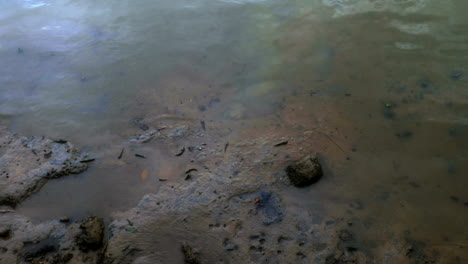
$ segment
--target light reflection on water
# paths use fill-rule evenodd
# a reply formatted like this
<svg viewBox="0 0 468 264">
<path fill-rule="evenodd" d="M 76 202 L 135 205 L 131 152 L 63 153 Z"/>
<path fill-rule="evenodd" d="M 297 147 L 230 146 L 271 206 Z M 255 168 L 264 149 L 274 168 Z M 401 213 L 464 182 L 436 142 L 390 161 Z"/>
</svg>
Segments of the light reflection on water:
<svg viewBox="0 0 468 264">
<path fill-rule="evenodd" d="M 187 120 L 214 120 L 209 125 L 217 129 L 232 128 L 232 137 L 256 138 L 272 132 L 272 123 L 285 134 L 296 135 L 319 130 L 322 135 L 315 138 L 328 156 L 334 173 L 329 188 L 319 195 L 344 204 L 359 199 L 368 203 L 368 211 L 380 213 L 369 216 L 382 226 L 386 219 L 393 219 L 397 224 L 413 222 L 426 234 L 432 229 L 458 237 L 468 213 L 463 204 L 453 204 L 449 197 L 455 196 L 466 202 L 466 166 L 468 122 L 467 19 L 464 12 L 468 7 L 466 0 L 438 1 L 424 0 L 402 1 L 330 0 L 316 1 L 141 1 L 137 4 L 111 1 L 49 1 L 1 1 L 0 54 L 0 114 L 12 116 L 12 130 L 30 135 L 37 134 L 57 138 L 66 138 L 95 153 L 118 152 L 115 142 L 124 142 L 134 129 L 130 124 L 135 117 L 153 121 L 163 113 Z M 142 164 L 131 164 L 123 171 L 108 165 L 87 172 L 82 183 L 78 179 L 49 184 L 33 199 L 28 200 L 24 206 L 32 211 L 63 195 L 58 186 L 67 189 L 79 188 L 90 200 L 89 207 L 78 210 L 114 210 L 102 205 L 99 186 L 110 186 L 104 200 L 110 204 L 118 203 L 127 195 L 135 202 L 146 192 L 157 189 L 128 183 L 130 167 L 138 173 Z M 59 203 L 52 215 L 66 213 L 68 205 Z M 86 192 L 91 177 L 100 177 L 100 183 Z M 167 163 L 168 156 L 157 152 L 154 158 Z M 448 219 L 424 221 L 442 213 Z M 123 184 L 132 186 L 133 191 L 124 191 Z M 112 170 L 113 179 L 103 172 Z M 74 205 L 82 205 L 83 201 L 77 198 Z M 337 205 L 329 205 L 337 210 L 344 209 Z"/>
</svg>

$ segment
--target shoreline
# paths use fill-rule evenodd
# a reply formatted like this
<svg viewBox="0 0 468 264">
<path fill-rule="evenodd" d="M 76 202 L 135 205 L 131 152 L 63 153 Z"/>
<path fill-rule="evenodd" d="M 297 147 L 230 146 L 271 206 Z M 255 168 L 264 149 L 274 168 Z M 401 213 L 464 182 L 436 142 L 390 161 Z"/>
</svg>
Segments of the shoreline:
<svg viewBox="0 0 468 264">
<path fill-rule="evenodd" d="M 112 214 L 112 222 L 105 226 L 101 219 L 91 216 L 72 221 L 66 217 L 34 224 L 26 217 L 6 211 L 0 215 L 2 240 L 0 244 L 2 261 L 24 263 L 105 263 L 325 263 L 412 263 L 440 261 L 453 256 L 440 250 L 435 254 L 433 248 L 423 242 L 411 239 L 411 234 L 393 234 L 380 242 L 368 242 L 359 234 L 365 225 L 354 217 L 343 215 L 333 215 L 321 206 L 314 208 L 305 208 L 306 202 L 295 200 L 289 193 L 303 193 L 309 189 L 320 190 L 331 173 L 324 157 L 320 158 L 325 162 L 323 178 L 316 184 L 300 188 L 293 186 L 287 176 L 286 166 L 301 156 L 301 152 L 292 152 L 290 156 L 278 155 L 282 148 L 292 148 L 286 143 L 278 145 L 278 139 L 234 143 L 224 146 L 199 145 L 205 149 L 195 153 L 187 147 L 187 155 L 193 154 L 191 159 L 197 168 L 186 170 L 185 176 L 160 182 L 159 190 L 155 193 L 145 195 L 135 208 Z M 200 132 L 191 126 L 184 125 L 162 130 L 150 130 L 130 139 L 131 144 L 148 144 L 152 141 L 165 142 L 172 146 L 181 146 L 200 136 Z M 356 211 L 363 205 L 356 204 Z"/>
</svg>

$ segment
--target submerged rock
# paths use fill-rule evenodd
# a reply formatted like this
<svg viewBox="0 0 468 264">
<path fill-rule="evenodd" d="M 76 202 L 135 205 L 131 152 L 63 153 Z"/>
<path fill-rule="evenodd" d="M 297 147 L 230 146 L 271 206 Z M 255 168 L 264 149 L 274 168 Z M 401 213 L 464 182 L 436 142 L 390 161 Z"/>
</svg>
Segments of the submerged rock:
<svg viewBox="0 0 468 264">
<path fill-rule="evenodd" d="M 96 217 L 89 217 L 84 220 L 80 226 L 82 232 L 78 235 L 76 240 L 79 247 L 82 251 L 86 252 L 89 250 L 96 250 L 101 247 L 104 235 L 104 223 L 100 218 Z"/>
<path fill-rule="evenodd" d="M 21 201 L 41 188 L 49 179 L 56 178 L 66 175 L 79 173 L 87 169 L 87 164 L 82 161 L 84 158 L 76 148 L 69 142 L 62 140 L 55 141 L 42 137 L 22 137 L 4 132 L 0 137 L 0 205 L 6 205 L 14 207 Z"/>
<path fill-rule="evenodd" d="M 305 187 L 317 182 L 323 175 L 321 164 L 320 164 L 316 155 L 309 155 L 287 167 L 286 170 L 288 176 L 292 184 L 297 187 Z"/>
<path fill-rule="evenodd" d="M 187 264 L 201 264 L 201 262 L 198 258 L 198 254 L 188 243 L 184 243 L 181 248 L 182 252 L 184 256 L 184 263 Z"/>
</svg>

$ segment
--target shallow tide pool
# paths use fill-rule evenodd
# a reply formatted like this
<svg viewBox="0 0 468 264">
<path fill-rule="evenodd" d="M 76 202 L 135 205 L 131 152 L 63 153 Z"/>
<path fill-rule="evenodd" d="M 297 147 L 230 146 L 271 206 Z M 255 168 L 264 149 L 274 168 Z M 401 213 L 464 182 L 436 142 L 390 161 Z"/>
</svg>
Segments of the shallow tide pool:
<svg viewBox="0 0 468 264">
<path fill-rule="evenodd" d="M 174 157 L 174 146 L 156 143 L 128 149 L 128 140 L 133 134 L 146 132 L 147 126 L 196 124 L 206 128 L 205 143 L 215 145 L 273 138 L 289 138 L 289 144 L 299 152 L 319 152 L 327 162 L 326 178 L 320 188 L 282 193 L 286 200 L 300 200 L 302 205 L 310 208 L 319 207 L 333 217 L 344 215 L 361 219 L 366 224 L 362 235 L 372 242 L 382 234 L 405 231 L 430 245 L 452 251 L 459 263 L 468 262 L 468 256 L 464 248 L 468 243 L 468 97 L 468 2 L 464 0 L 302 0 L 290 1 L 268 0 L 210 0 L 66 1 L 0 0 L 0 118 L 10 121 L 10 130 L 25 135 L 37 135 L 69 140 L 97 159 L 85 173 L 53 180 L 19 207 L 18 211 L 37 221 L 69 215 L 75 217 L 93 214 L 109 218 L 113 212 L 134 207 L 146 193 L 157 193 L 161 178 L 175 179 L 189 167 L 189 157 Z M 126 149 L 126 160 L 116 159 L 122 148 Z M 141 181 L 142 169 L 149 171 L 148 180 Z M 307 138 L 306 142 L 294 142 L 297 137 Z M 134 157 L 134 153 L 144 155 L 146 159 Z"/>
</svg>

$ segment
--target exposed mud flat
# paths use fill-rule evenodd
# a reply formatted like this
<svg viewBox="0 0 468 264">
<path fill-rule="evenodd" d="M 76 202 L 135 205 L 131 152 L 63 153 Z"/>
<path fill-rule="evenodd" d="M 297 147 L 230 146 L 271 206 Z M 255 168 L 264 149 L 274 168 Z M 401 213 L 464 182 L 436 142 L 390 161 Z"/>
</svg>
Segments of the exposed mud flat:
<svg viewBox="0 0 468 264">
<path fill-rule="evenodd" d="M 308 153 L 315 153 L 311 148 L 298 150 L 297 145 L 305 145 L 311 142 L 308 135 L 289 137 L 288 144 L 277 145 L 281 138 L 267 137 L 246 138 L 225 144 L 192 144 L 203 141 L 206 136 L 203 129 L 194 123 L 153 131 L 151 125 L 148 131 L 129 138 L 130 144 L 151 146 L 165 144 L 178 155 L 181 146 L 188 149 L 176 158 L 189 158 L 187 167 L 177 177 L 159 178 L 160 186 L 158 192 L 146 194 L 135 208 L 112 214 L 113 221 L 105 225 L 99 218 L 92 217 L 76 220 L 65 218 L 35 223 L 23 216 L 7 211 L 0 215 L 1 225 L 1 263 L 328 263 L 462 263 L 465 246 L 461 244 L 432 245 L 414 238 L 410 232 L 403 230 L 379 235 L 379 241 L 369 240 L 365 231 L 369 226 L 368 220 L 342 212 L 333 212 L 327 209 L 327 205 L 309 201 L 299 200 L 291 193 L 306 191 L 323 191 L 333 174 L 325 156 L 319 155 L 314 162 L 321 162 L 324 167 L 322 177 L 309 186 L 298 188 L 291 183 L 286 169 Z M 363 202 L 355 201 L 350 209 L 357 213 L 363 210 Z M 151 135 L 152 140 L 141 142 L 133 139 Z"/>
<path fill-rule="evenodd" d="M 36 224 L 26 217 L 16 213 L 14 208 L 25 199 L 41 189 L 49 180 L 71 174 L 77 174 L 87 169 L 87 163 L 93 160 L 80 152 L 70 143 L 64 140 L 53 140 L 42 137 L 25 137 L 10 133 L 6 125 L 0 126 L 0 166 L 1 170 L 0 199 L 0 259 L 0 263 L 98 263 L 98 255 L 96 250 L 101 247 L 104 234 L 104 224 L 96 218 L 89 218 L 82 221 L 71 223 L 69 218 L 65 217 L 55 220 L 43 222 Z"/>
<path fill-rule="evenodd" d="M 73 145 L 64 140 L 53 140 L 42 137 L 23 137 L 9 133 L 5 127 L 0 126 L 0 205 L 15 206 L 24 199 L 40 189 L 48 180 L 71 174 L 77 174 L 87 169 L 87 161 L 91 161 L 86 156 L 81 154 Z"/>
<path fill-rule="evenodd" d="M 104 231 L 104 225 L 96 218 L 88 218 L 81 221 L 71 222 L 66 218 L 42 222 L 38 224 L 33 224 L 31 220 L 23 216 L 12 213 L 5 213 L 0 216 L 1 239 L 0 244 L 0 263 L 100 263 L 99 259 L 100 255 L 98 250 L 101 248 Z"/>
</svg>

